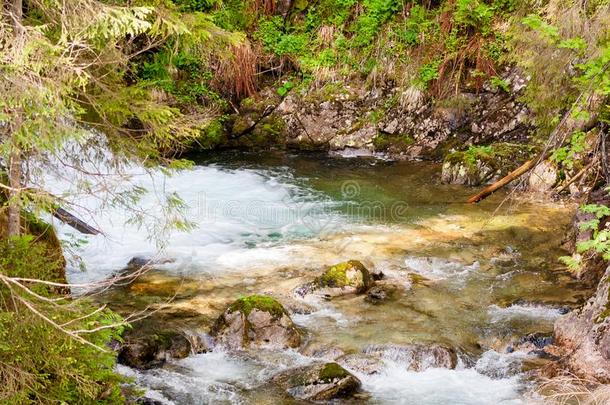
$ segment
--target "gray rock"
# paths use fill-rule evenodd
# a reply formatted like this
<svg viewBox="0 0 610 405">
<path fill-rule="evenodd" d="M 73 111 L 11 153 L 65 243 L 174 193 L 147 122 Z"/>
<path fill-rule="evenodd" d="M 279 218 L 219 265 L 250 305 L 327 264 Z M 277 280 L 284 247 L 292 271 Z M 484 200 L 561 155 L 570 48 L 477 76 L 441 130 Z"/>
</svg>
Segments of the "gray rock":
<svg viewBox="0 0 610 405">
<path fill-rule="evenodd" d="M 139 369 L 148 369 L 161 366 L 167 361 L 171 359 L 180 359 L 188 356 L 193 353 L 201 353 L 209 351 L 211 347 L 209 343 L 204 337 L 194 333 L 174 331 L 154 331 L 136 328 L 129 331 L 124 337 L 124 343 L 119 347 L 118 362 L 131 367 Z"/>
<path fill-rule="evenodd" d="M 562 358 L 562 365 L 576 375 L 586 379 L 595 379 L 602 383 L 610 383 L 610 317 L 609 304 L 610 282 L 610 267 L 608 267 L 595 293 L 582 308 L 570 312 L 556 321 L 554 331 L 555 346 L 545 347 L 545 351 Z"/>
<path fill-rule="evenodd" d="M 402 365 L 407 371 L 423 371 L 429 368 L 443 368 L 454 369 L 457 364 L 457 355 L 454 350 L 437 344 L 432 345 L 414 344 L 409 345 L 373 345 L 365 347 L 361 353 L 346 355 L 336 360 L 348 368 L 366 374 L 374 374 L 379 372 L 386 362 L 390 361 Z"/>
<path fill-rule="evenodd" d="M 325 364 L 316 364 L 296 369 L 290 370 L 275 377 L 274 382 L 284 389 L 292 396 L 298 399 L 308 401 L 327 401 L 337 399 L 344 399 L 349 398 L 356 394 L 361 386 L 361 382 L 353 375 L 336 363 L 327 363 Z"/>
</svg>

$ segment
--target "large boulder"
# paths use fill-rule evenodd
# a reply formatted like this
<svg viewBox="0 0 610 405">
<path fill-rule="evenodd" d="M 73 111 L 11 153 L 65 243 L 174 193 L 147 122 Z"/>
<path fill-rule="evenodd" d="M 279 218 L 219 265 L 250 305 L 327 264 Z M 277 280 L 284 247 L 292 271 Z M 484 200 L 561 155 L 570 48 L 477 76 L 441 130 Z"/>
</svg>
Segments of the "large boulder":
<svg viewBox="0 0 610 405">
<path fill-rule="evenodd" d="M 336 360 L 350 369 L 365 374 L 374 374 L 380 372 L 386 362 L 390 362 L 398 364 L 409 371 L 424 371 L 430 368 L 443 368 L 454 369 L 458 363 L 457 355 L 453 349 L 437 344 L 430 345 L 416 344 L 408 345 L 373 345 L 365 347 L 361 353 L 346 355 Z"/>
<path fill-rule="evenodd" d="M 312 282 L 297 288 L 296 293 L 301 296 L 315 292 L 325 295 L 331 296 L 335 296 L 347 294 L 359 294 L 364 293 L 370 289 L 374 284 L 373 278 L 368 270 L 360 261 L 354 260 L 351 260 L 328 267 L 322 275 L 318 277 Z"/>
<path fill-rule="evenodd" d="M 301 334 L 282 305 L 274 298 L 262 295 L 253 295 L 240 298 L 230 305 L 227 309 L 216 321 L 211 332 L 217 343 L 231 349 L 239 349 L 251 347 L 273 349 L 297 348 L 301 342 Z"/>
<path fill-rule="evenodd" d="M 338 364 L 333 362 L 324 364 L 315 364 L 297 369 L 289 370 L 275 377 L 274 382 L 284 389 L 292 396 L 298 399 L 308 401 L 328 401 L 336 399 L 342 399 L 351 397 L 359 390 L 361 383 L 358 379 Z"/>
<path fill-rule="evenodd" d="M 547 352 L 562 358 L 561 365 L 577 376 L 586 379 L 595 379 L 602 383 L 610 383 L 610 267 L 608 267 L 595 293 L 582 308 L 571 312 L 556 321 L 554 333 L 555 342 L 553 346 L 544 348 Z"/>
</svg>

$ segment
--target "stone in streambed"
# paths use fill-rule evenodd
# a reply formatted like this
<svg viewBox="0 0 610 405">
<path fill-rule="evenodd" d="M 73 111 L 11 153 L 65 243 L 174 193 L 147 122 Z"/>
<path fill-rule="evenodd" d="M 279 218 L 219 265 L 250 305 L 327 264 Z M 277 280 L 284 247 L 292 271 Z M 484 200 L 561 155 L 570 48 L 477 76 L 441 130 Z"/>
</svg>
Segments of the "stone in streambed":
<svg viewBox="0 0 610 405">
<path fill-rule="evenodd" d="M 186 357 L 193 353 L 202 353 L 210 350 L 210 346 L 206 339 L 194 333 L 180 332 L 171 330 L 152 332 L 145 328 L 140 329 L 136 328 L 127 332 L 124 337 L 124 343 L 119 347 L 118 363 L 139 369 L 148 369 L 161 366 L 167 361 L 171 359 L 181 359 Z"/>
<path fill-rule="evenodd" d="M 384 283 L 385 284 L 377 284 L 370 289 L 369 289 L 365 298 L 365 301 L 372 304 L 379 304 L 396 299 L 397 287 L 393 285 Z"/>
<path fill-rule="evenodd" d="M 316 292 L 328 296 L 337 296 L 347 294 L 362 294 L 369 290 L 374 284 L 373 278 L 368 270 L 360 261 L 354 260 L 351 260 L 328 267 L 324 273 L 312 282 L 299 287 L 295 290 L 296 294 L 302 296 Z"/>
<path fill-rule="evenodd" d="M 347 355 L 337 359 L 338 362 L 353 370 L 366 374 L 375 374 L 381 371 L 385 362 L 390 361 L 398 364 L 404 367 L 408 371 L 424 371 L 430 368 L 441 368 L 454 369 L 457 364 L 457 355 L 453 349 L 437 344 L 430 345 L 416 344 L 408 345 L 373 345 L 365 347 L 361 353 Z"/>
<path fill-rule="evenodd" d="M 327 401 L 335 399 L 349 398 L 356 394 L 361 386 L 361 382 L 353 375 L 335 362 L 323 364 L 315 364 L 300 368 L 287 371 L 275 377 L 274 382 L 284 389 L 292 396 L 300 400 L 313 401 Z"/>
<path fill-rule="evenodd" d="M 233 350 L 252 347 L 256 348 L 279 349 L 294 348 L 299 346 L 301 342 L 301 334 L 282 305 L 274 298 L 262 295 L 254 295 L 237 299 L 216 321 L 211 332 L 217 343 Z"/>
</svg>

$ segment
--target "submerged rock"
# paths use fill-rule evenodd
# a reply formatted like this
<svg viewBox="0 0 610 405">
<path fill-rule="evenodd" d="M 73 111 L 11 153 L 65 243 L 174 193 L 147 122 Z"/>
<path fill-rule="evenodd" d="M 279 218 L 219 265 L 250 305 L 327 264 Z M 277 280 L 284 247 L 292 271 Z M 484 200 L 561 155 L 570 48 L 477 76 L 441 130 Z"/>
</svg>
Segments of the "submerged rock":
<svg viewBox="0 0 610 405">
<path fill-rule="evenodd" d="M 345 352 L 341 349 L 337 347 L 329 346 L 324 346 L 311 342 L 301 349 L 300 353 L 306 356 L 329 361 L 333 361 L 340 357 L 345 355 Z"/>
<path fill-rule="evenodd" d="M 260 295 L 254 295 L 238 299 L 218 318 L 212 329 L 211 334 L 218 343 L 230 349 L 238 349 L 252 347 L 274 349 L 297 348 L 301 342 L 301 334 L 282 305 L 272 297 Z"/>
<path fill-rule="evenodd" d="M 438 344 L 430 345 L 413 344 L 411 345 L 373 345 L 365 347 L 361 353 L 347 355 L 337 359 L 338 362 L 353 370 L 366 374 L 374 374 L 380 372 L 386 362 L 391 362 L 396 363 L 402 366 L 409 371 L 424 371 L 430 368 L 443 368 L 454 369 L 457 364 L 457 355 L 453 349 Z"/>
<path fill-rule="evenodd" d="M 366 267 L 360 261 L 354 260 L 351 260 L 328 267 L 323 274 L 312 282 L 304 285 L 295 290 L 296 294 L 303 296 L 315 292 L 329 296 L 337 296 L 347 294 L 360 294 L 369 290 L 374 284 L 373 278 Z"/>
<path fill-rule="evenodd" d="M 521 338 L 517 341 L 508 346 L 506 350 L 508 353 L 517 352 L 524 352 L 530 354 L 540 355 L 544 355 L 542 349 L 547 346 L 553 344 L 553 337 L 547 334 L 539 333 L 531 333 Z"/>
<path fill-rule="evenodd" d="M 392 300 L 396 298 L 397 289 L 394 285 L 383 283 L 385 284 L 378 284 L 372 287 L 367 293 L 365 300 L 366 301 L 372 304 L 380 304 Z"/>
<path fill-rule="evenodd" d="M 289 370 L 275 377 L 274 382 L 283 388 L 292 396 L 298 399 L 309 401 L 327 401 L 335 399 L 348 398 L 353 396 L 359 390 L 361 383 L 357 378 L 335 362 L 323 364 L 315 364 L 297 369 Z"/>
</svg>

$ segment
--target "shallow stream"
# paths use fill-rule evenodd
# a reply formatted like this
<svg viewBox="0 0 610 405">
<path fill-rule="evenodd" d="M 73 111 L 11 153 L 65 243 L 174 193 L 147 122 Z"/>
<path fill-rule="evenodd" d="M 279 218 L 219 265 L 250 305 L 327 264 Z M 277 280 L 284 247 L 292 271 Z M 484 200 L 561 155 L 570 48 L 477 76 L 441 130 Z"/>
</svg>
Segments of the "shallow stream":
<svg viewBox="0 0 610 405">
<path fill-rule="evenodd" d="M 360 159 L 330 159 L 319 155 L 263 154 L 229 154 L 196 157 L 197 167 L 172 176 L 136 176 L 134 181 L 150 190 L 139 204 L 143 211 L 153 213 L 159 209 L 159 194 L 175 192 L 188 204 L 188 215 L 197 227 L 188 233 L 170 232 L 162 253 L 143 228 L 124 224 L 127 213 L 107 207 L 95 219 L 107 235 L 90 237 L 75 249 L 88 268 L 83 272 L 74 267 L 69 274 L 72 282 L 99 280 L 121 271 L 132 257 L 161 257 L 164 262 L 129 285 L 111 290 L 101 298 L 125 314 L 147 306 L 160 309 L 154 316 L 171 326 L 206 333 L 214 320 L 235 298 L 254 293 L 271 294 L 283 302 L 306 333 L 306 346 L 313 348 L 337 348 L 349 354 L 372 344 L 438 343 L 455 348 L 460 360 L 456 370 L 430 369 L 423 372 L 407 372 L 389 357 L 382 372 L 371 375 L 356 374 L 363 383 L 362 403 L 441 404 L 520 404 L 533 402 L 527 370 L 537 366 L 540 360 L 521 353 L 506 353 L 507 345 L 530 333 L 550 334 L 554 320 L 581 300 L 583 292 L 562 269 L 556 258 L 565 253 L 559 248 L 571 216 L 571 207 L 530 201 L 504 200 L 506 194 L 498 193 L 477 206 L 462 204 L 474 189 L 439 184 L 440 168 L 437 164 Z M 147 395 L 163 402 L 181 404 L 220 403 L 288 403 L 287 395 L 272 388 L 267 382 L 278 371 L 315 361 L 297 351 L 232 354 L 217 350 L 166 364 L 163 368 L 142 372 L 121 367 L 121 371 L 132 376 L 148 390 Z M 325 266 L 352 259 L 359 260 L 397 287 L 396 299 L 376 305 L 366 302 L 362 295 L 323 300 L 294 298 L 293 289 L 320 274 Z M 59 227 L 65 238 L 72 231 Z"/>
</svg>

